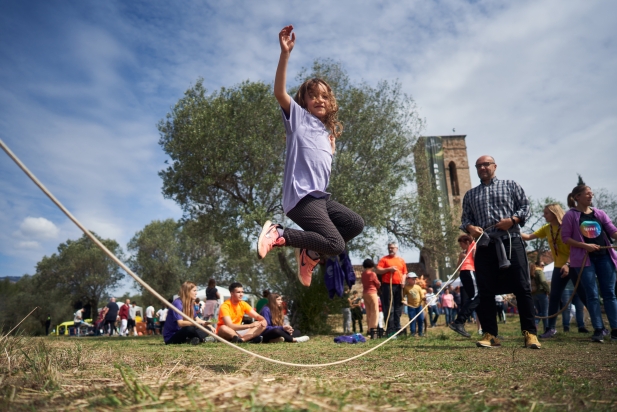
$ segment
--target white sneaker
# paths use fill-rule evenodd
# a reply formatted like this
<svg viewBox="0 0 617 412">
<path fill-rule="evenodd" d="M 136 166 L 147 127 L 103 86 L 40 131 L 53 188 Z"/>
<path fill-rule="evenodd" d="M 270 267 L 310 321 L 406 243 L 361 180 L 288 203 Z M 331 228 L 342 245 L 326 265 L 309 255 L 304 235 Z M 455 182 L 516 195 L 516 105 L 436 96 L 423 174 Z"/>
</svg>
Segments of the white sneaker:
<svg viewBox="0 0 617 412">
<path fill-rule="evenodd" d="M 302 337 L 295 338 L 296 342 L 298 342 L 299 343 L 308 341 L 310 339 L 309 337 L 305 335 L 306 336 L 300 336 Z"/>
</svg>

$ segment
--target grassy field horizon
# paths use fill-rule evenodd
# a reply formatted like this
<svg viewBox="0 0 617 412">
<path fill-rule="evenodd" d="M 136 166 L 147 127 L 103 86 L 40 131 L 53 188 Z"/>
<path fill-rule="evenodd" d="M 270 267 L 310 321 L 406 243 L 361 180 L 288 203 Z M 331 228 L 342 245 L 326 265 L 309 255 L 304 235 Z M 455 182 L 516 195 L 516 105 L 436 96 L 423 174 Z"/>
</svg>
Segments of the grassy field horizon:
<svg viewBox="0 0 617 412">
<path fill-rule="evenodd" d="M 429 329 L 426 337 L 403 337 L 393 341 L 365 356 L 345 364 L 323 368 L 303 368 L 282 366 L 248 356 L 221 343 L 164 346 L 161 336 L 124 338 L 118 337 L 77 338 L 59 337 L 11 337 L 0 343 L 3 354 L 0 363 L 0 409 L 5 410 L 250 410 L 254 411 L 303 410 L 399 410 L 476 411 L 499 410 L 552 411 L 575 410 L 608 411 L 617 409 L 617 342 L 591 343 L 589 334 L 559 333 L 554 339 L 542 341 L 542 350 L 524 349 L 518 317 L 510 317 L 508 323 L 499 325 L 504 346 L 494 349 L 482 349 L 475 346 L 478 334 L 467 340 L 443 326 Z M 300 344 L 272 344 L 246 345 L 242 347 L 261 355 L 294 363 L 311 364 L 336 361 L 354 356 L 378 344 L 380 340 L 354 345 L 333 343 L 333 335 L 311 336 L 311 341 Z"/>
</svg>

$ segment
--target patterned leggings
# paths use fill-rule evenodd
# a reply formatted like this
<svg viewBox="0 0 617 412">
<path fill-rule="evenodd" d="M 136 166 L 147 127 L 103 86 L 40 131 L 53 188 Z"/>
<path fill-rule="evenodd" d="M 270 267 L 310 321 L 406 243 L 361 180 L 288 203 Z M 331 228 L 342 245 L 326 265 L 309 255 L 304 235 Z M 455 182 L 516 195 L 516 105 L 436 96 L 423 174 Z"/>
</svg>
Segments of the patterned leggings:
<svg viewBox="0 0 617 412">
<path fill-rule="evenodd" d="M 361 233 L 364 227 L 364 221 L 359 215 L 346 207 L 334 201 L 323 198 L 317 198 L 307 195 L 291 210 L 286 215 L 304 230 L 285 228 L 283 235 L 287 245 L 298 248 L 302 248 L 316 252 L 323 255 L 340 255 L 345 249 L 345 244 Z"/>
</svg>

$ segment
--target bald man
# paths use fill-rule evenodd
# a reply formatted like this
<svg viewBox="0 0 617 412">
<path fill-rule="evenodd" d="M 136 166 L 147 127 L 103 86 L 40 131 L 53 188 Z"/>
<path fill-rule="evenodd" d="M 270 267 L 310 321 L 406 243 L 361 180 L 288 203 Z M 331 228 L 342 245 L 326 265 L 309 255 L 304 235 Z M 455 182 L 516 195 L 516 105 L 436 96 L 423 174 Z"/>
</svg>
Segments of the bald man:
<svg viewBox="0 0 617 412">
<path fill-rule="evenodd" d="M 492 156 L 485 155 L 478 158 L 475 165 L 481 184 L 468 191 L 464 196 L 461 229 L 478 240 L 475 258 L 475 267 L 480 300 L 477 312 L 484 334 L 481 340 L 476 343 L 477 347 L 493 348 L 502 346 L 498 336 L 495 294 L 514 293 L 517 299 L 522 333 L 525 339 L 525 347 L 539 350 L 541 346 L 537 338 L 537 334 L 526 252 L 519 228 L 524 225 L 530 211 L 529 202 L 521 186 L 512 180 L 501 180 L 496 177 L 497 164 Z"/>
</svg>

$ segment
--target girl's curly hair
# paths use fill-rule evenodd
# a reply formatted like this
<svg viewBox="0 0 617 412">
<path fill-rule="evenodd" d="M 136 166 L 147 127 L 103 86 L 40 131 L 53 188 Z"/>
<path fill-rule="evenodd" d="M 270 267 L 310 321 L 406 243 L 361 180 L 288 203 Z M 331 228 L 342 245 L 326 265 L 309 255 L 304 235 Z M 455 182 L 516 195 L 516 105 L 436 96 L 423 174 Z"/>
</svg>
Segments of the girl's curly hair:
<svg viewBox="0 0 617 412">
<path fill-rule="evenodd" d="M 302 108 L 306 109 L 306 105 L 305 101 L 306 97 L 310 91 L 318 90 L 318 85 L 323 85 L 327 92 L 327 101 L 328 103 L 327 108 L 328 110 L 325 118 L 323 122 L 325 126 L 335 138 L 338 138 L 341 134 L 343 130 L 343 124 L 338 119 L 338 112 L 339 108 L 331 88 L 324 80 L 317 78 L 311 78 L 313 79 L 306 80 L 299 88 L 294 97 L 294 99 Z"/>
</svg>

